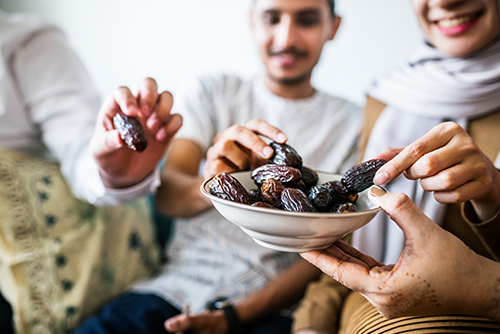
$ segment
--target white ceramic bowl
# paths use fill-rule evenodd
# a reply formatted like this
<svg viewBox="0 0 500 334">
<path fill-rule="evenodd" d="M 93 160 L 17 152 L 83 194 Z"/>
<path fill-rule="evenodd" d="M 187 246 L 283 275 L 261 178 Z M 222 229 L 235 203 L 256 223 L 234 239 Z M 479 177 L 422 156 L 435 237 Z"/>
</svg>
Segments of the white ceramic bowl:
<svg viewBox="0 0 500 334">
<path fill-rule="evenodd" d="M 294 212 L 256 207 L 218 198 L 210 193 L 210 184 L 213 178 L 209 178 L 201 186 L 202 193 L 210 199 L 217 210 L 227 219 L 237 225 L 260 245 L 280 251 L 299 252 L 318 249 L 325 249 L 341 238 L 368 223 L 381 209 L 372 204 L 367 197 L 366 190 L 360 194 L 356 205 L 359 212 L 349 213 L 322 213 Z M 231 173 L 231 175 L 238 179 L 247 190 L 256 188 L 249 171 Z M 340 179 L 342 175 L 318 172 L 319 179 L 318 184 Z"/>
</svg>

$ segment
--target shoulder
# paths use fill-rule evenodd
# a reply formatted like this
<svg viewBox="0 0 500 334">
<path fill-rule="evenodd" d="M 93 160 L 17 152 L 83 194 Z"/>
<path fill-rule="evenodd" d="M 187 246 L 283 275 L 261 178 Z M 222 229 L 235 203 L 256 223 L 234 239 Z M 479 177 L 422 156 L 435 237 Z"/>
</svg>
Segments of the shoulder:
<svg viewBox="0 0 500 334">
<path fill-rule="evenodd" d="M 35 15 L 29 14 L 9 14 L 0 10 L 0 42 L 4 50 L 7 45 L 21 46 L 37 36 L 52 33 L 56 33 L 63 36 L 61 29 Z"/>
</svg>

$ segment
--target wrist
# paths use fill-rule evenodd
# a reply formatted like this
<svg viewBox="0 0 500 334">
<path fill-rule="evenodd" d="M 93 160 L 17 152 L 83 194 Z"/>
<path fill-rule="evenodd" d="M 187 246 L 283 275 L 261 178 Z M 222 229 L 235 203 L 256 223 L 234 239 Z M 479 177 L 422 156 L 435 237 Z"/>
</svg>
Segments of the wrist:
<svg viewBox="0 0 500 334">
<path fill-rule="evenodd" d="M 236 309 L 234 305 L 228 300 L 224 298 L 220 298 L 209 303 L 208 309 L 213 310 L 219 310 L 223 311 L 224 316 L 227 323 L 228 329 L 228 334 L 239 334 L 243 333 L 243 327 L 240 318 Z"/>
</svg>

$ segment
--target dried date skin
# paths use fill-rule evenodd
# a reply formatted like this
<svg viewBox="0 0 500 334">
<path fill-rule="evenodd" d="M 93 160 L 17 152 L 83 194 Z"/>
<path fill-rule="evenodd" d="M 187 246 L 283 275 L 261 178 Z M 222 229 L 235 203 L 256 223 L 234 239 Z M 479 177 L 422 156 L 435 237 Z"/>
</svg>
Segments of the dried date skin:
<svg viewBox="0 0 500 334">
<path fill-rule="evenodd" d="M 274 179 L 281 182 L 285 184 L 290 183 L 296 182 L 300 180 L 302 176 L 300 170 L 293 167 L 273 164 L 267 164 L 257 168 L 252 171 L 251 176 L 255 183 L 260 187 L 263 183 L 269 179 Z"/>
<path fill-rule="evenodd" d="M 304 166 L 301 168 L 302 178 L 303 182 L 304 182 L 307 189 L 309 189 L 317 185 L 319 178 L 317 172 L 313 170 L 310 168 Z"/>
<path fill-rule="evenodd" d="M 256 202 L 251 205 L 251 206 L 256 207 L 266 208 L 271 209 L 277 209 L 277 208 L 268 203 L 262 202 Z"/>
<path fill-rule="evenodd" d="M 261 191 L 260 189 L 250 189 L 248 192 L 250 196 L 251 203 L 262 202 L 264 202 L 264 199 L 262 198 Z"/>
<path fill-rule="evenodd" d="M 349 193 L 343 184 L 339 181 L 332 181 L 328 182 L 333 204 L 342 204 L 348 202 L 354 203 L 357 201 L 358 195 L 357 193 Z"/>
<path fill-rule="evenodd" d="M 327 183 L 312 187 L 308 193 L 308 197 L 312 204 L 314 205 L 318 212 L 329 212 L 333 204 L 332 197 L 330 191 L 330 185 Z"/>
<path fill-rule="evenodd" d="M 265 182 L 264 182 L 261 188 L 261 195 L 265 202 L 270 204 L 276 207 L 281 207 L 281 195 L 282 191 L 286 188 L 283 183 L 274 179 L 269 179 Z"/>
<path fill-rule="evenodd" d="M 317 212 L 313 204 L 310 202 L 305 193 L 300 190 L 293 188 L 285 188 L 281 194 L 281 208 L 288 211 L 299 212 Z"/>
<path fill-rule="evenodd" d="M 355 166 L 350 169 L 343 175 L 341 180 L 342 184 L 347 188 L 348 193 L 358 193 L 368 188 L 373 185 L 373 179 L 375 175 L 379 168 L 383 166 L 388 161 L 381 159 L 373 159 L 361 163 Z"/>
<path fill-rule="evenodd" d="M 357 208 L 356 208 L 355 204 L 348 202 L 350 203 L 338 204 L 333 206 L 332 212 L 339 213 L 344 213 L 357 212 Z"/>
<path fill-rule="evenodd" d="M 293 167 L 300 169 L 302 168 L 302 158 L 294 148 L 289 145 L 284 143 L 283 144 L 272 142 L 269 145 L 273 148 L 274 152 L 273 156 L 269 160 L 269 164 L 274 164 Z"/>
<path fill-rule="evenodd" d="M 148 143 L 148 139 L 140 122 L 134 117 L 128 116 L 121 113 L 117 113 L 113 118 L 113 123 L 115 128 L 120 134 L 120 136 L 127 146 L 131 149 L 138 152 L 143 152 L 147 147 Z"/>
<path fill-rule="evenodd" d="M 211 194 L 215 196 L 223 199 L 241 203 L 246 204 L 251 204 L 251 201 L 249 193 L 239 181 L 231 175 L 226 173 L 220 173 L 215 176 L 210 184 L 210 190 Z"/>
</svg>

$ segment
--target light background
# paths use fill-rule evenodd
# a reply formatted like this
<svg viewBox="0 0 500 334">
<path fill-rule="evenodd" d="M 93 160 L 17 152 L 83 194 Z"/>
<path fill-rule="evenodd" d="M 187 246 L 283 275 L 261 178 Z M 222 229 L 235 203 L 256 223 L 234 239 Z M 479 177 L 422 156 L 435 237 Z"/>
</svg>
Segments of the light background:
<svg viewBox="0 0 500 334">
<path fill-rule="evenodd" d="M 65 31 L 70 42 L 86 66 L 94 83 L 103 97 L 120 85 L 134 87 L 141 78 L 151 76 L 157 80 L 162 90 L 167 89 L 175 93 L 184 81 L 202 73 L 226 72 L 248 77 L 263 70 L 249 28 L 248 18 L 251 0 L 0 0 L 0 8 L 10 12 L 20 11 L 37 13 L 59 26 Z M 412 52 L 419 38 L 417 24 L 411 9 L 410 0 L 336 0 L 337 11 L 343 18 L 342 26 L 335 40 L 327 44 L 319 64 L 313 75 L 313 84 L 320 89 L 363 105 L 366 89 L 376 77 L 403 63 Z"/>
</svg>

